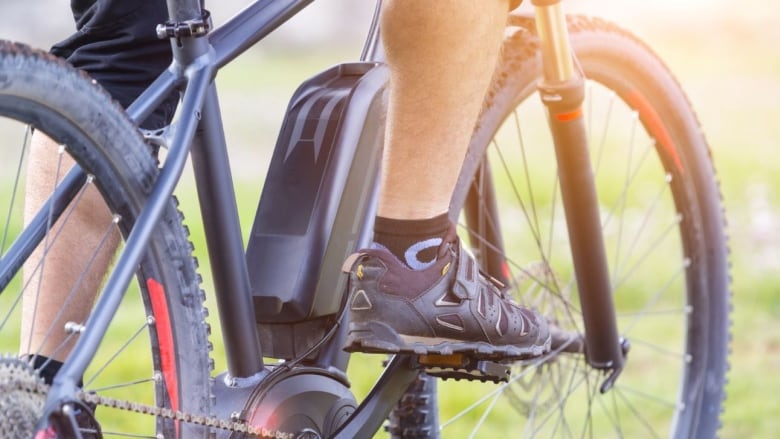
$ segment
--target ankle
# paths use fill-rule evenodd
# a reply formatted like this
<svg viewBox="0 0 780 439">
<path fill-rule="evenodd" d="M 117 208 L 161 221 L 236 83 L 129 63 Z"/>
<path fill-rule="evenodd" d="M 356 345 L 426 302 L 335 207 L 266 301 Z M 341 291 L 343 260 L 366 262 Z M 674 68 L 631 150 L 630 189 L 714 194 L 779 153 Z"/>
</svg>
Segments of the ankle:
<svg viewBox="0 0 780 439">
<path fill-rule="evenodd" d="M 26 361 L 35 369 L 38 370 L 39 375 L 46 385 L 51 385 L 54 378 L 63 365 L 63 363 L 52 358 L 42 355 L 27 355 L 22 357 Z"/>
<path fill-rule="evenodd" d="M 446 213 L 431 218 L 407 220 L 399 219 L 393 219 L 377 216 L 374 229 L 374 243 L 386 248 L 408 267 L 414 270 L 424 270 L 436 262 L 439 248 L 447 235 L 451 226 L 448 214 Z"/>
</svg>

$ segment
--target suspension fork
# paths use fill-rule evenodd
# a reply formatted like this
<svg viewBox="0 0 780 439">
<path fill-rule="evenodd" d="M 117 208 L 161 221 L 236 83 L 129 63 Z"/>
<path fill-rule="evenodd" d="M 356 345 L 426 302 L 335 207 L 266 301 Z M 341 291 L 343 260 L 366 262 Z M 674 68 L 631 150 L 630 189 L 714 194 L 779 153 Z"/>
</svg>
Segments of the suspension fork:
<svg viewBox="0 0 780 439">
<path fill-rule="evenodd" d="M 555 146 L 561 190 L 585 330 L 585 352 L 588 363 L 594 368 L 610 372 L 610 377 L 601 385 L 601 391 L 606 392 L 613 384 L 622 369 L 627 346 L 619 339 L 607 261 L 604 247 L 600 217 L 582 110 L 584 98 L 584 79 L 575 68 L 565 18 L 560 0 L 532 0 L 536 13 L 536 25 L 541 44 L 544 75 L 539 85 L 540 96 L 547 109 L 548 118 Z"/>
</svg>

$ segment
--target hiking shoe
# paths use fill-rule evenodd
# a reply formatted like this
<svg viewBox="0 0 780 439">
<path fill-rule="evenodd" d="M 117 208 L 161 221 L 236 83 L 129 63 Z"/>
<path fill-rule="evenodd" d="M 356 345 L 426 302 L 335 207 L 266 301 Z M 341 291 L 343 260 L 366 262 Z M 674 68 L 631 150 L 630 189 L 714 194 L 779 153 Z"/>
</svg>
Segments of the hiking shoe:
<svg viewBox="0 0 780 439">
<path fill-rule="evenodd" d="M 539 356 L 549 351 L 551 336 L 546 320 L 531 310 L 522 307 L 503 294 L 497 281 L 483 276 L 473 256 L 461 246 L 456 235 L 452 232 L 439 249 L 439 257 L 433 265 L 426 269 L 418 271 L 411 270 L 385 248 L 364 249 L 348 258 L 344 267 L 350 277 L 350 324 L 345 350 L 352 352 L 440 355 L 465 354 L 481 360 L 506 361 Z"/>
</svg>

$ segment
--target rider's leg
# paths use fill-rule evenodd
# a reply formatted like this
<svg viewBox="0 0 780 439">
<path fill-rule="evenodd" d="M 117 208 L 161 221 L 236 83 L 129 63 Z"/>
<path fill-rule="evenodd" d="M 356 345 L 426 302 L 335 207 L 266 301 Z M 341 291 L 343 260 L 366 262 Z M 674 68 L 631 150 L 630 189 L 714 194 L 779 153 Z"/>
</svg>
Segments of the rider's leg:
<svg viewBox="0 0 780 439">
<path fill-rule="evenodd" d="M 463 0 L 447 2 L 404 0 L 389 0 L 383 6 L 381 28 L 390 74 L 390 93 L 382 186 L 375 229 L 375 241 L 386 247 L 411 267 L 417 269 L 426 267 L 434 256 L 436 247 L 449 228 L 448 205 L 477 118 L 496 63 L 508 11 L 508 0 L 475 1 Z"/>
<path fill-rule="evenodd" d="M 506 0 L 475 1 L 471 0 L 446 1 L 391 0 L 385 2 L 381 21 L 382 37 L 391 74 L 386 149 L 379 215 L 386 218 L 407 219 L 429 218 L 445 213 L 477 118 L 496 63 L 509 6 Z"/>
<path fill-rule="evenodd" d="M 42 375 L 48 382 L 59 367 L 58 360 L 63 360 L 69 352 L 73 341 L 63 344 L 67 336 L 63 328 L 66 321 L 83 322 L 102 280 L 101 276 L 110 262 L 118 237 L 116 232 L 95 257 L 87 276 L 80 280 L 80 270 L 89 264 L 98 241 L 106 232 L 111 216 L 95 189 L 89 188 L 46 256 L 43 269 L 35 272 L 31 263 L 24 267 L 25 277 L 32 281 L 23 298 L 23 321 L 20 354 L 37 354 L 36 367 L 43 365 Z M 70 4 L 78 31 L 52 48 L 52 53 L 63 58 L 95 79 L 123 106 L 127 107 L 150 82 L 171 63 L 170 42 L 157 38 L 155 27 L 167 19 L 166 3 L 158 0 L 86 0 Z M 65 154 L 61 165 L 56 156 L 57 145 L 37 132 L 31 145 L 25 203 L 27 220 L 51 192 L 55 171 L 62 175 L 69 170 L 71 163 Z M 143 124 L 145 128 L 160 128 L 170 120 L 176 104 L 176 96 L 171 96 Z M 67 298 L 76 282 L 78 287 L 72 298 Z M 31 261 L 35 261 L 43 251 L 40 247 Z M 63 308 L 66 299 L 70 305 Z"/>
<path fill-rule="evenodd" d="M 549 348 L 550 338 L 545 320 L 505 298 L 497 284 L 481 276 L 473 258 L 462 250 L 447 217 L 449 203 L 480 109 L 494 70 L 509 6 L 506 0 L 477 1 L 461 0 L 442 2 L 411 0 L 389 0 L 384 5 L 381 26 L 390 73 L 390 91 L 385 163 L 375 233 L 375 247 L 360 252 L 351 269 L 350 329 L 346 349 L 357 351 L 446 355 L 456 352 L 489 359 L 505 359 L 539 354 Z"/>
<path fill-rule="evenodd" d="M 41 354 L 62 362 L 76 340 L 68 337 L 63 329 L 66 322 L 83 323 L 118 242 L 118 232 L 111 226 L 111 215 L 94 186 L 88 186 L 65 224 L 61 221 L 52 226 L 53 233 L 34 253 L 24 267 L 24 280 L 26 287 L 23 298 L 23 320 L 31 323 L 22 327 L 20 348 L 23 354 Z M 56 177 L 62 178 L 74 163 L 67 154 L 57 154 L 58 145 L 46 136 L 36 132 L 31 141 L 25 200 L 25 223 L 29 221 L 38 211 L 53 189 Z M 88 271 L 81 271 L 94 256 Z M 105 239 L 104 245 L 96 252 L 99 243 Z M 45 260 L 38 264 L 45 252 Z"/>
</svg>

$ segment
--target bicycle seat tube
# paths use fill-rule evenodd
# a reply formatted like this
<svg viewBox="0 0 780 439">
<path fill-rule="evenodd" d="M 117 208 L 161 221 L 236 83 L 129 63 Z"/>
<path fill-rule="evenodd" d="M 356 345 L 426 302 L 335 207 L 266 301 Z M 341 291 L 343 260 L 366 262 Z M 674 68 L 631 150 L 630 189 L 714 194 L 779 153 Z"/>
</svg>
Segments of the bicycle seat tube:
<svg viewBox="0 0 780 439">
<path fill-rule="evenodd" d="M 196 178 L 199 202 L 210 260 L 226 355 L 228 374 L 234 378 L 251 377 L 263 371 L 264 367 L 251 299 L 251 290 L 247 268 L 244 260 L 243 243 L 224 133 L 215 85 L 211 80 L 204 91 L 202 106 L 186 106 L 186 98 L 180 111 L 182 119 L 196 120 L 198 126 L 192 142 L 191 156 Z M 171 37 L 174 61 L 174 66 L 178 66 L 186 76 L 201 69 L 215 70 L 215 57 L 206 35 L 210 27 L 208 13 L 201 9 L 200 0 L 168 0 L 169 15 L 170 19 L 157 33 Z M 189 83 L 187 92 L 190 87 L 197 85 Z M 191 91 L 200 94 L 200 89 Z"/>
<path fill-rule="evenodd" d="M 208 41 L 203 38 L 180 38 L 173 42 L 175 64 L 184 62 L 185 67 L 178 69 L 181 75 L 185 77 L 188 86 L 182 100 L 182 116 L 176 130 L 168 156 L 162 169 L 117 261 L 115 270 L 109 277 L 92 313 L 85 324 L 87 329 L 77 341 L 72 353 L 55 379 L 46 402 L 45 411 L 49 413 L 57 409 L 76 392 L 76 383 L 92 359 L 124 296 L 130 281 L 135 273 L 158 221 L 174 190 L 183 170 L 198 121 L 198 117 L 188 117 L 187 109 L 191 109 L 193 116 L 199 113 L 208 87 L 213 77 L 213 63 L 208 62 Z"/>
</svg>

